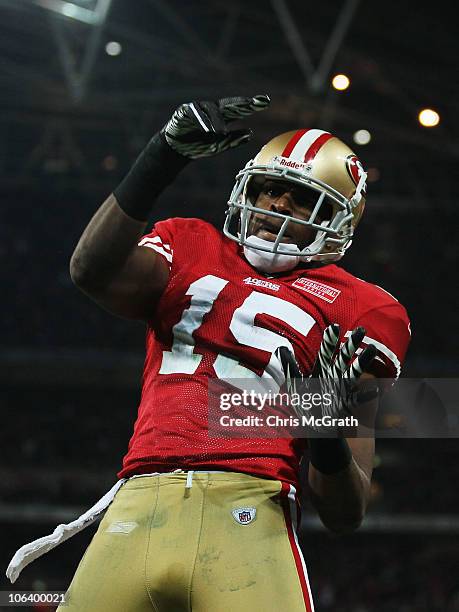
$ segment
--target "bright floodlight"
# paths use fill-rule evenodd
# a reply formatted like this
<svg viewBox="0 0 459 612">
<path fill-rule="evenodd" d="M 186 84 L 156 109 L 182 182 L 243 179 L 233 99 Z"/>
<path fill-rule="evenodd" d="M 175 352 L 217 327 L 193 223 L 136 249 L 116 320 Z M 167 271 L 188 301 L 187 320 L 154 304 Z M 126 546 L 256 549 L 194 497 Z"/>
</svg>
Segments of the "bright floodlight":
<svg viewBox="0 0 459 612">
<path fill-rule="evenodd" d="M 349 87 L 350 83 L 349 79 L 346 75 L 342 74 L 338 74 L 333 77 L 332 82 L 333 87 L 337 90 L 341 91 L 345 90 Z"/>
<path fill-rule="evenodd" d="M 66 2 L 64 2 L 61 6 L 61 8 L 62 14 L 68 17 L 74 18 L 78 18 L 79 13 L 80 9 L 74 4 Z"/>
<path fill-rule="evenodd" d="M 121 44 L 115 41 L 111 41 L 106 44 L 105 49 L 106 53 L 111 56 L 118 56 L 122 52 L 122 48 Z"/>
<path fill-rule="evenodd" d="M 353 138 L 354 142 L 359 145 L 364 145 L 368 144 L 371 140 L 371 135 L 369 131 L 364 129 L 360 129 L 354 133 Z"/>
<path fill-rule="evenodd" d="M 108 13 L 112 0 L 74 0 L 70 1 L 64 0 L 32 0 L 32 2 L 46 9 L 91 25 L 99 25 L 104 22 Z"/>
<path fill-rule="evenodd" d="M 440 116 L 435 110 L 428 108 L 425 109 L 421 110 L 418 116 L 418 119 L 421 125 L 425 127 L 433 127 L 438 125 L 440 121 Z"/>
</svg>

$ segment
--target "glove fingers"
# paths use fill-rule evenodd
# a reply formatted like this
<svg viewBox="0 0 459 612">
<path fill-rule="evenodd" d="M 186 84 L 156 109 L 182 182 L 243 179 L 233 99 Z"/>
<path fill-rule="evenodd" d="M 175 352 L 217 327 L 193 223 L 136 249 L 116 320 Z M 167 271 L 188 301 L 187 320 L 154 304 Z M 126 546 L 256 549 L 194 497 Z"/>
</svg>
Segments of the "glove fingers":
<svg viewBox="0 0 459 612">
<path fill-rule="evenodd" d="M 285 379 L 287 391 L 290 394 L 297 391 L 296 380 L 302 380 L 302 374 L 294 357 L 289 348 L 285 346 L 282 346 L 276 349 L 275 354 L 280 361 Z"/>
<path fill-rule="evenodd" d="M 166 138 L 178 138 L 195 130 L 196 128 L 196 122 L 198 122 L 204 132 L 209 131 L 203 119 L 197 109 L 192 110 L 191 105 L 193 103 L 186 103 L 178 107 L 174 112 L 170 120 L 163 129 L 166 135 Z"/>
<path fill-rule="evenodd" d="M 313 378 L 318 377 L 330 367 L 339 341 L 340 329 L 339 325 L 337 323 L 330 325 L 324 330 L 323 337 L 319 350 L 311 375 Z"/>
<path fill-rule="evenodd" d="M 347 341 L 340 350 L 334 363 L 334 367 L 339 376 L 343 376 L 348 366 L 352 360 L 356 351 L 359 347 L 365 337 L 366 331 L 363 327 L 357 327 L 351 334 Z"/>
<path fill-rule="evenodd" d="M 360 377 L 362 373 L 367 371 L 371 365 L 376 356 L 377 350 L 374 345 L 369 345 L 352 363 L 349 367 L 345 374 L 346 379 L 347 378 L 356 380 Z"/>
<path fill-rule="evenodd" d="M 301 377 L 302 375 L 296 360 L 291 351 L 287 346 L 281 346 L 276 349 L 275 354 L 281 363 L 284 374 L 287 378 L 287 374 L 293 377 Z"/>
<path fill-rule="evenodd" d="M 190 159 L 208 157 L 243 144 L 251 138 L 251 130 L 242 130 L 228 131 L 228 122 L 248 115 L 257 110 L 261 110 L 269 104 L 269 98 L 265 94 L 251 98 L 238 97 L 224 98 L 218 101 L 195 101 L 183 104 L 175 110 L 171 118 L 162 131 L 168 145 L 178 153 Z"/>
<path fill-rule="evenodd" d="M 193 145 L 193 155 L 195 158 L 206 157 L 217 154 L 245 143 L 251 138 L 251 132 L 246 130 L 241 130 L 223 134 L 210 133 L 201 136 L 201 143 Z"/>
<path fill-rule="evenodd" d="M 252 135 L 252 130 L 235 130 L 229 132 L 227 136 L 220 143 L 224 145 L 224 149 L 229 148 L 233 148 L 246 143 L 251 139 Z"/>
<path fill-rule="evenodd" d="M 270 104 L 270 100 L 269 96 L 263 94 L 252 97 L 231 97 L 218 100 L 217 104 L 222 117 L 227 121 L 234 121 L 234 120 L 246 117 L 258 111 L 263 110 Z"/>
<path fill-rule="evenodd" d="M 348 406 L 347 410 L 350 415 L 350 408 L 355 407 L 373 400 L 379 396 L 379 388 L 376 380 L 372 379 L 366 380 L 357 385 L 362 373 L 368 370 L 376 355 L 377 351 L 374 345 L 369 345 L 351 365 L 344 375 L 344 383 L 348 391 Z"/>
</svg>

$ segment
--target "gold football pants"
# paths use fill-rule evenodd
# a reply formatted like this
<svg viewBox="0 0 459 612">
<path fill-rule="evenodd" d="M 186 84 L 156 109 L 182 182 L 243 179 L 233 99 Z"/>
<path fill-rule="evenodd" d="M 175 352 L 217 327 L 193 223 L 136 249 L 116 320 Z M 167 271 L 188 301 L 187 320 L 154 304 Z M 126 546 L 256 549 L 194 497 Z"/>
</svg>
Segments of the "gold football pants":
<svg viewBox="0 0 459 612">
<path fill-rule="evenodd" d="M 296 505 L 294 488 L 282 483 L 233 472 L 192 472 L 167 474 L 137 477 L 129 480 L 121 487 L 99 526 L 98 530 L 83 557 L 67 593 L 67 603 L 59 608 L 60 612 L 84 611 L 89 612 L 259 612 L 300 611 L 313 612 L 313 605 L 303 558 L 296 537 Z"/>
</svg>

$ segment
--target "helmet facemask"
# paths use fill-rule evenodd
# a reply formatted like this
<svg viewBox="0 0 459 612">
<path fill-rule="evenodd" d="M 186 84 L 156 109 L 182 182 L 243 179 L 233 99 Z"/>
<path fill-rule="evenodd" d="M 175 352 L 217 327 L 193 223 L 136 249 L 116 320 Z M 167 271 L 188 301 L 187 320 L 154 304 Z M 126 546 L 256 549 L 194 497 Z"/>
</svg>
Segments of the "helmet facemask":
<svg viewBox="0 0 459 612">
<path fill-rule="evenodd" d="M 311 175 L 311 165 L 306 162 L 294 162 L 281 156 L 274 156 L 268 165 L 259 164 L 253 159 L 236 175 L 236 181 L 228 202 L 228 209 L 223 231 L 226 236 L 244 246 L 271 253 L 298 257 L 300 262 L 321 261 L 334 261 L 339 260 L 352 242 L 354 214 L 353 210 L 360 201 L 365 182 L 366 175 L 363 171 L 354 195 L 349 199 L 330 185 Z M 288 215 L 255 206 L 260 190 L 260 179 L 287 182 L 318 195 L 307 219 L 298 219 Z M 254 214 L 276 219 L 275 225 L 282 223 L 275 240 L 271 242 L 251 239 L 250 232 Z M 291 244 L 286 244 L 280 241 L 290 229 L 292 224 L 299 224 L 312 230 L 312 239 L 305 245 L 300 245 L 293 249 Z"/>
</svg>

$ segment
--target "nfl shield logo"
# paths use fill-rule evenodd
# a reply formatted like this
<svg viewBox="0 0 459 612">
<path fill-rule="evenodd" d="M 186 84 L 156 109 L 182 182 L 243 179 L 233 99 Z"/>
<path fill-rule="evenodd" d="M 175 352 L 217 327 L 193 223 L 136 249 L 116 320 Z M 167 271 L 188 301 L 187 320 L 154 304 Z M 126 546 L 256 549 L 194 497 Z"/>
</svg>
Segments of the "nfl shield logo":
<svg viewBox="0 0 459 612">
<path fill-rule="evenodd" d="M 242 508 L 236 508 L 232 510 L 232 514 L 235 520 L 240 524 L 245 525 L 251 523 L 255 519 L 256 513 L 256 509 L 252 507 L 246 507 Z"/>
</svg>

